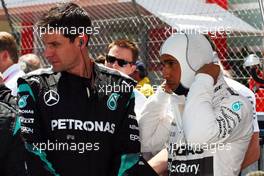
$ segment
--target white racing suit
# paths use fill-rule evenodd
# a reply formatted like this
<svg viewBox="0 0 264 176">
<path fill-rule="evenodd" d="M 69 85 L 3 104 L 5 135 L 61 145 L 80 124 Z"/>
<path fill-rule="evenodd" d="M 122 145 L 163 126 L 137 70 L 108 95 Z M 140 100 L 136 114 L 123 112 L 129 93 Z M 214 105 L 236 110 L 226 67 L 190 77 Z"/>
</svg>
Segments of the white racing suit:
<svg viewBox="0 0 264 176">
<path fill-rule="evenodd" d="M 160 90 L 148 101 L 143 110 L 140 118 L 139 125 L 141 133 L 142 151 L 154 153 L 162 149 L 165 142 L 169 140 L 167 147 L 169 153 L 168 164 L 168 171 L 169 175 L 175 175 L 179 176 L 183 175 L 188 176 L 198 175 L 203 176 L 235 176 L 239 174 L 241 164 L 243 160 L 253 131 L 252 119 L 252 108 L 250 103 L 246 98 L 239 95 L 235 91 L 228 87 L 226 83 L 220 75 L 216 86 L 213 85 L 213 80 L 209 75 L 203 74 L 198 74 L 190 89 L 185 106 L 183 116 L 179 108 L 184 101 L 176 95 L 170 95 Z M 167 129 L 171 123 L 170 134 Z"/>
<path fill-rule="evenodd" d="M 175 94 L 169 94 L 164 92 L 160 86 L 155 93 L 155 94 L 149 97 L 143 107 L 141 113 L 139 117 L 139 127 L 141 142 L 141 152 L 146 153 L 151 153 L 153 157 L 156 154 L 164 148 L 169 136 L 171 123 L 175 116 L 180 114 L 178 107 L 178 105 L 184 105 L 185 100 L 185 96 L 179 96 Z"/>
</svg>

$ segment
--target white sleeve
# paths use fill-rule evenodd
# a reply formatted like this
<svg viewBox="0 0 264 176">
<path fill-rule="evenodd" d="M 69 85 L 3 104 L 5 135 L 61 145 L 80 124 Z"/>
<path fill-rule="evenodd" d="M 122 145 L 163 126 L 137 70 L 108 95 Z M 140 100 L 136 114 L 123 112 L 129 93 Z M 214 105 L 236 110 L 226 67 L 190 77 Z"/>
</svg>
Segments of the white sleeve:
<svg viewBox="0 0 264 176">
<path fill-rule="evenodd" d="M 144 152 L 149 152 L 154 153 L 159 151 L 163 148 L 165 143 L 166 143 L 169 136 L 169 132 L 172 119 L 172 117 L 168 116 L 167 113 L 167 108 L 169 104 L 170 94 L 166 93 L 160 88 L 156 91 L 156 93 L 155 94 L 148 98 L 140 114 L 139 121 L 139 126 L 141 142 L 141 151 Z"/>
<path fill-rule="evenodd" d="M 254 132 L 258 132 L 260 131 L 259 129 L 258 120 L 256 112 L 256 98 L 254 93 L 252 91 L 247 98 L 249 99 L 253 107 L 253 122 Z"/>
<path fill-rule="evenodd" d="M 135 105 L 134 109 L 137 119 L 138 120 L 141 111 L 147 99 L 143 94 L 136 89 L 133 90 L 135 94 Z"/>
<path fill-rule="evenodd" d="M 259 132 L 260 131 L 258 123 L 257 114 L 253 121 L 254 132 Z"/>
<path fill-rule="evenodd" d="M 211 143 L 224 142 L 232 136 L 243 136 L 244 134 L 249 135 L 246 137 L 251 137 L 252 131 L 252 108 L 249 108 L 250 104 L 245 98 L 238 95 L 234 95 L 227 97 L 216 107 L 213 106 L 212 101 L 214 93 L 214 89 L 213 85 L 214 81 L 212 77 L 206 74 L 199 73 L 195 78 L 195 80 L 191 87 L 187 97 L 187 100 L 183 116 L 183 126 L 186 138 L 188 143 L 197 143 L 201 144 L 206 143 Z"/>
</svg>

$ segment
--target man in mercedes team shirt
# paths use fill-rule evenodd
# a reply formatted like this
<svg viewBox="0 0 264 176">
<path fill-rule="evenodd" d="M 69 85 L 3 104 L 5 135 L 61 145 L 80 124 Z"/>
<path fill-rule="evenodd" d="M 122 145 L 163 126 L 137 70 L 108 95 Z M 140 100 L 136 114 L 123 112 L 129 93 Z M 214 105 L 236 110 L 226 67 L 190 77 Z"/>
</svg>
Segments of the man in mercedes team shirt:
<svg viewBox="0 0 264 176">
<path fill-rule="evenodd" d="M 49 175 L 58 175 L 67 176 L 80 175 L 99 176 L 121 175 L 138 161 L 139 157 L 140 147 L 138 126 L 134 111 L 134 96 L 132 88 L 136 83 L 128 77 L 123 76 L 118 72 L 96 64 L 92 60 L 89 56 L 88 51 L 88 41 L 91 35 L 91 31 L 96 30 L 91 25 L 91 21 L 87 13 L 84 9 L 73 3 L 64 3 L 52 8 L 42 17 L 38 23 L 38 30 L 41 35 L 45 48 L 44 55 L 52 66 L 52 69 L 43 69 L 32 73 L 18 80 L 18 103 L 21 114 L 21 130 L 26 142 L 26 148 L 31 154 L 28 160 L 28 167 L 32 175 L 48 175 L 40 169 L 45 168 Z M 105 88 L 113 85 L 117 85 L 127 91 L 106 91 Z M 74 31 L 83 31 L 79 33 L 74 33 Z"/>
</svg>

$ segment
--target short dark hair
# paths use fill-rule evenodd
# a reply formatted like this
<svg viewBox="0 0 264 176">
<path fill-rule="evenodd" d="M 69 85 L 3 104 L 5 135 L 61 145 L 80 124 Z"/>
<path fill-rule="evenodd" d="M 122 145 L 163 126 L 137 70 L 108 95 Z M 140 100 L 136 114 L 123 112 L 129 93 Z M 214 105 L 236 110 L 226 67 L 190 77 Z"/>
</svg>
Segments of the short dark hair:
<svg viewBox="0 0 264 176">
<path fill-rule="evenodd" d="M 148 75 L 148 73 L 146 67 L 146 66 L 142 61 L 138 60 L 135 65 L 136 65 L 136 69 L 139 73 L 139 77 L 142 79 Z"/>
<path fill-rule="evenodd" d="M 7 32 L 0 32 L 0 52 L 5 50 L 9 53 L 10 57 L 11 60 L 15 63 L 19 62 L 18 61 L 18 51 L 15 38 L 9 33 Z"/>
<path fill-rule="evenodd" d="M 139 50 L 135 43 L 129 40 L 125 39 L 121 39 L 117 40 L 113 42 L 110 44 L 109 44 L 107 53 L 108 52 L 109 52 L 112 47 L 117 46 L 123 48 L 130 49 L 132 53 L 132 59 L 134 63 L 138 60 Z"/>
<path fill-rule="evenodd" d="M 78 29 L 82 28 L 86 29 L 80 33 L 73 34 L 69 33 L 63 33 L 63 36 L 70 39 L 71 42 L 73 42 L 77 36 L 85 34 L 87 35 L 89 40 L 89 38 L 91 33 L 86 31 L 87 27 L 91 29 L 91 20 L 86 10 L 85 10 L 76 4 L 74 3 L 61 3 L 56 6 L 52 8 L 46 13 L 42 16 L 42 17 L 37 23 L 38 30 L 42 30 L 46 28 L 46 30 L 48 26 L 56 29 L 61 28 L 67 28 L 68 30 L 72 28 Z"/>
</svg>

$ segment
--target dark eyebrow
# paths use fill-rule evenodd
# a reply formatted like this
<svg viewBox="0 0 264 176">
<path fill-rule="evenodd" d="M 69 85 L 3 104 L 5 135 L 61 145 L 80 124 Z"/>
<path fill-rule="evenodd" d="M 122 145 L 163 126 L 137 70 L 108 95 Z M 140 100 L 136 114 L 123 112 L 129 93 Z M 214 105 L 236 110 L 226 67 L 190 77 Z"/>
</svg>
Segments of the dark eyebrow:
<svg viewBox="0 0 264 176">
<path fill-rule="evenodd" d="M 54 41 L 46 43 L 47 44 L 53 45 L 56 44 L 60 44 L 60 42 Z"/>
<path fill-rule="evenodd" d="M 44 41 L 44 45 L 46 46 L 49 45 L 55 47 L 62 45 L 61 44 L 61 42 L 55 41 L 52 41 L 50 42 L 45 43 Z"/>
</svg>

